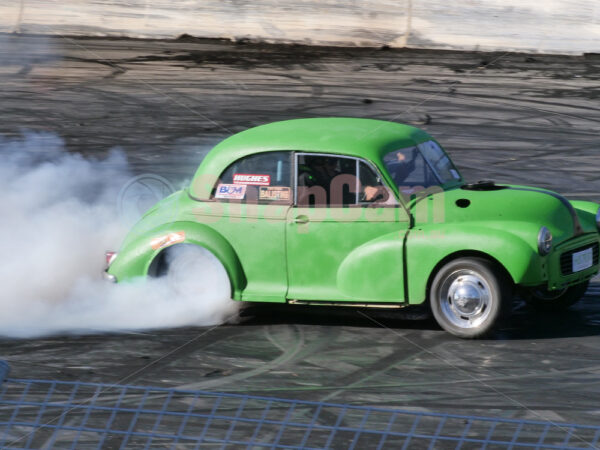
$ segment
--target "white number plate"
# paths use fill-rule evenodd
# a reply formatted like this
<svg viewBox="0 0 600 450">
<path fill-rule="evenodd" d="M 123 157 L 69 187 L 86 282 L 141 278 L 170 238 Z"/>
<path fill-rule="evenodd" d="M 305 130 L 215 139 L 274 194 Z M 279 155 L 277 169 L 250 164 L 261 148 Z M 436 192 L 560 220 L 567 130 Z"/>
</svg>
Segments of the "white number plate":
<svg viewBox="0 0 600 450">
<path fill-rule="evenodd" d="M 593 255 L 592 248 L 591 248 L 572 254 L 572 271 L 577 272 L 588 268 L 593 265 Z"/>
</svg>

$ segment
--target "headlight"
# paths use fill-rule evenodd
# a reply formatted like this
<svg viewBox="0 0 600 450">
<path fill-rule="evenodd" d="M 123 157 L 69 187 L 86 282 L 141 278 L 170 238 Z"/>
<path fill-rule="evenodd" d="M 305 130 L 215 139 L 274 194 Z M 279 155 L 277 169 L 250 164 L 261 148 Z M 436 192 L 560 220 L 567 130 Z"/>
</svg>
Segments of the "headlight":
<svg viewBox="0 0 600 450">
<path fill-rule="evenodd" d="M 538 234 L 538 250 L 541 256 L 545 256 L 551 251 L 552 247 L 552 241 L 553 239 L 551 231 L 545 227 L 541 227 L 541 228 Z"/>
<path fill-rule="evenodd" d="M 596 215 L 596 221 L 597 227 L 600 231 L 600 208 L 599 208 Z"/>
</svg>

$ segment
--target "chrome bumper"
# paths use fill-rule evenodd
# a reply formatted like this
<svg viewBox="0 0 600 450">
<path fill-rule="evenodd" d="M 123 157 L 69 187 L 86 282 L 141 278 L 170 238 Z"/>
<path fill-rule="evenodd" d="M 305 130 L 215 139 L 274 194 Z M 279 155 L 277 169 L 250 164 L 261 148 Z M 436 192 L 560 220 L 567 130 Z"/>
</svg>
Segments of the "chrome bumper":
<svg viewBox="0 0 600 450">
<path fill-rule="evenodd" d="M 558 245 L 551 254 L 548 260 L 548 278 L 547 285 L 549 290 L 562 289 L 572 285 L 579 284 L 591 278 L 597 274 L 599 269 L 598 258 L 598 249 L 600 244 L 597 233 L 588 233 L 579 237 L 570 239 Z M 576 272 L 572 272 L 569 267 L 571 263 L 570 255 L 574 252 L 589 247 L 593 248 L 593 265 L 583 270 Z"/>
<path fill-rule="evenodd" d="M 113 283 L 117 283 L 117 279 L 115 275 L 109 274 L 106 270 L 102 272 L 102 276 L 104 280 Z"/>
</svg>

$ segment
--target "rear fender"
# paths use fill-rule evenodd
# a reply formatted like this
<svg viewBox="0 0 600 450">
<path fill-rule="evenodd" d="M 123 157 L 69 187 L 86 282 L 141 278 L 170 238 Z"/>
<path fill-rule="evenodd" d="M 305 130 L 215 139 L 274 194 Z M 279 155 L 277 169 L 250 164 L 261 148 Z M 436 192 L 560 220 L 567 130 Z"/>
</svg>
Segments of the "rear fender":
<svg viewBox="0 0 600 450">
<path fill-rule="evenodd" d="M 133 279 L 139 277 L 146 277 L 150 273 L 152 265 L 159 258 L 161 253 L 173 245 L 185 243 L 202 246 L 211 252 L 220 260 L 228 274 L 231 284 L 232 297 L 237 300 L 241 299 L 241 292 L 246 284 L 246 279 L 239 259 L 234 250 L 224 237 L 209 226 L 193 222 L 181 221 L 167 224 L 157 227 L 144 233 L 128 243 L 126 247 L 120 249 L 119 254 L 108 270 L 109 273 L 116 276 L 119 282 Z"/>
</svg>

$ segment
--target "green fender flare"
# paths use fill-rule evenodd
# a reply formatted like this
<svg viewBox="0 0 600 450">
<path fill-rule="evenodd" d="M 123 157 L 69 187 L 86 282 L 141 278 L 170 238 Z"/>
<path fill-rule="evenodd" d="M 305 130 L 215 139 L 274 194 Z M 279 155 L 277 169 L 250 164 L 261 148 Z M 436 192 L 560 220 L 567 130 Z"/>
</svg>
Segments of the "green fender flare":
<svg viewBox="0 0 600 450">
<path fill-rule="evenodd" d="M 220 260 L 228 274 L 231 284 L 232 295 L 234 299 L 241 299 L 241 291 L 245 288 L 246 280 L 240 261 L 235 251 L 226 239 L 216 231 L 208 226 L 194 222 L 180 221 L 159 226 L 144 233 L 119 251 L 119 255 L 110 267 L 109 272 L 117 277 L 118 281 L 126 281 L 134 278 L 147 276 L 153 263 L 160 254 L 172 245 L 167 245 L 156 249 L 152 248 L 152 240 L 171 233 L 178 233 L 183 232 L 185 235 L 184 239 L 173 244 L 192 244 L 202 246 L 211 252 Z"/>
</svg>

